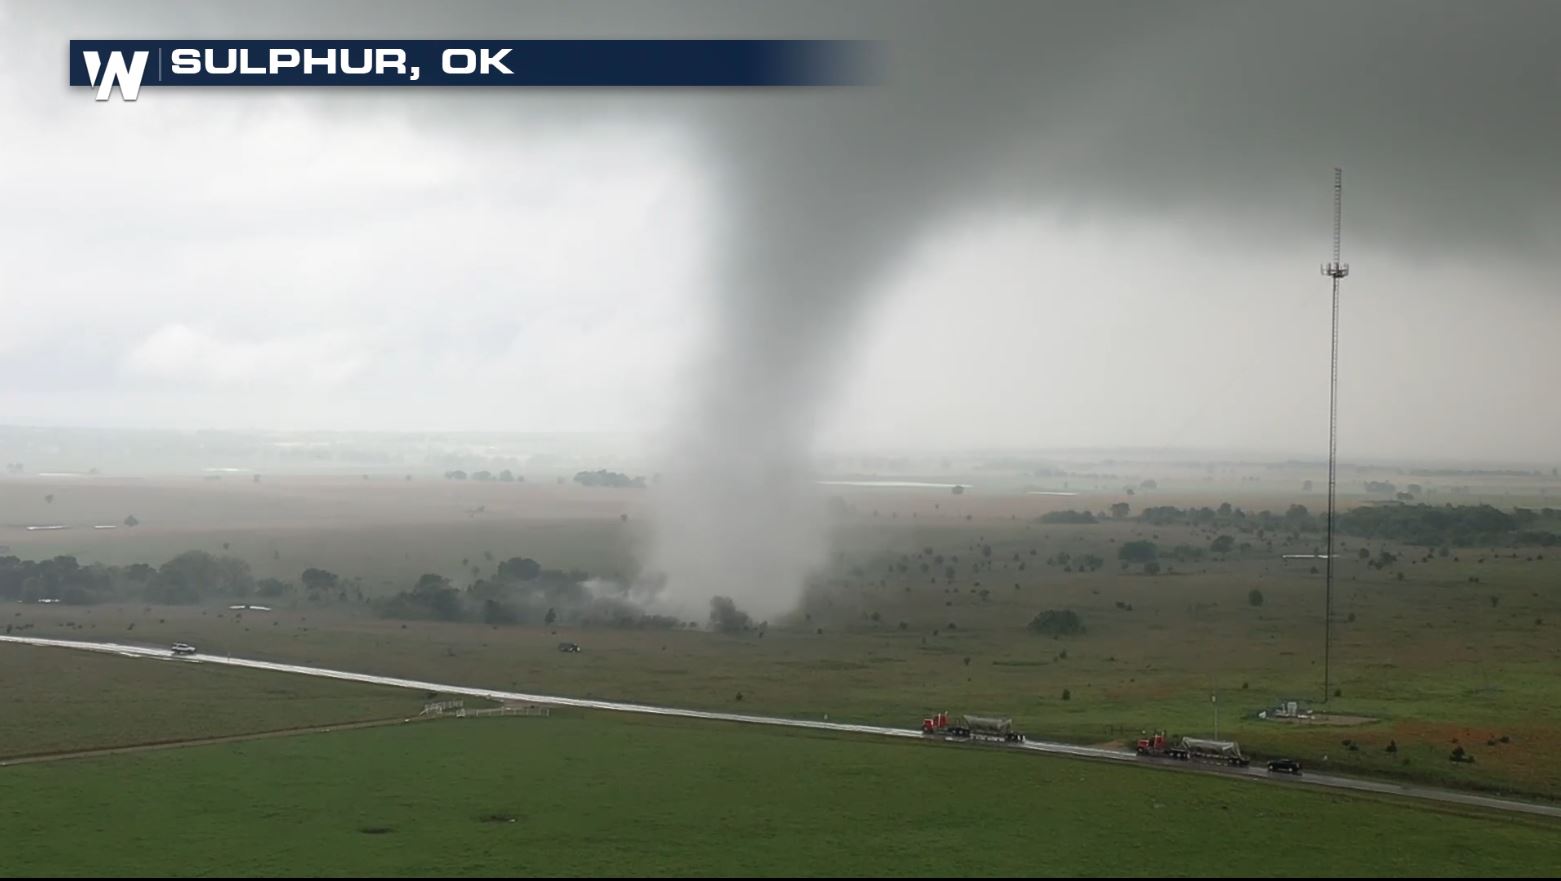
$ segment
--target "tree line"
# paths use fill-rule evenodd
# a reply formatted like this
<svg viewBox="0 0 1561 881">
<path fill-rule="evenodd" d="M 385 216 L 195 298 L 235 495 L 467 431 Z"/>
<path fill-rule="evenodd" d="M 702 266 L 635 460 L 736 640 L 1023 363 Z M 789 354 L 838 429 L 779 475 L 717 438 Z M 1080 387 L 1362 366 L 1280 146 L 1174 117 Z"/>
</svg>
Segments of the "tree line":
<svg viewBox="0 0 1561 881">
<path fill-rule="evenodd" d="M 1398 504 L 1360 506 L 1336 515 L 1336 532 L 1353 537 L 1393 541 L 1429 547 L 1515 546 L 1526 545 L 1553 546 L 1561 543 L 1561 509 L 1547 507 L 1539 509 L 1516 507 L 1507 512 L 1487 504 L 1461 505 Z M 1292 504 L 1282 515 L 1269 511 L 1247 512 L 1226 502 L 1216 508 L 1147 507 L 1139 513 L 1137 520 L 1156 527 L 1174 525 L 1229 529 L 1261 536 L 1267 532 L 1319 533 L 1326 530 L 1326 514 L 1310 512 L 1304 505 Z"/>
<path fill-rule="evenodd" d="M 646 487 L 646 479 L 642 476 L 630 477 L 624 473 L 608 471 L 604 469 L 599 469 L 595 471 L 579 471 L 572 480 L 588 487 L 641 488 Z"/>
<path fill-rule="evenodd" d="M 246 560 L 199 551 L 185 551 L 159 566 L 137 563 L 124 566 L 80 563 L 74 556 L 63 555 L 41 561 L 23 560 L 15 556 L 0 557 L 0 599 L 27 602 L 52 599 L 71 606 L 116 601 L 141 600 L 162 604 L 193 604 L 209 599 L 257 596 L 273 598 L 292 592 L 292 586 L 273 578 L 255 580 Z M 347 599 L 348 585 L 331 584 L 342 589 L 342 599 Z M 355 583 L 350 590 L 362 596 Z"/>
<path fill-rule="evenodd" d="M 389 618 L 455 621 L 479 621 L 491 625 L 561 625 L 667 629 L 688 626 L 678 618 L 650 613 L 634 600 L 627 585 L 593 579 L 586 571 L 547 569 L 531 558 L 515 557 L 499 562 L 493 574 L 479 579 L 463 590 L 455 586 L 449 578 L 436 573 L 423 573 L 410 587 L 376 604 L 380 613 Z"/>
</svg>

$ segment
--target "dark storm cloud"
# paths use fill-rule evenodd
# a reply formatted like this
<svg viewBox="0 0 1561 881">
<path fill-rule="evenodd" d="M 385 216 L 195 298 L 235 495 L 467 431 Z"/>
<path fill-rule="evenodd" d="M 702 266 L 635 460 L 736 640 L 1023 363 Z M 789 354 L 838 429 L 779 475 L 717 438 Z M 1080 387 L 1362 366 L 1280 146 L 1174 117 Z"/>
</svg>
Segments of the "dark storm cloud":
<svg viewBox="0 0 1561 881">
<path fill-rule="evenodd" d="M 735 191 L 770 198 L 760 179 L 778 180 L 816 210 L 823 193 L 841 221 L 871 215 L 877 227 L 899 225 L 884 213 L 960 196 L 1003 195 L 1065 203 L 1084 213 L 1183 214 L 1275 226 L 1277 235 L 1314 222 L 1317 179 L 1335 164 L 1347 167 L 1353 198 L 1352 227 L 1365 240 L 1408 249 L 1488 245 L 1516 250 L 1553 241 L 1560 176 L 1561 122 L 1554 97 L 1561 80 L 1561 7 L 1549 2 L 1105 2 L 648 3 L 258 4 L 16 4 L 14 16 L 67 21 L 72 32 L 114 35 L 450 36 L 843 36 L 883 40 L 890 58 L 883 88 L 783 95 L 663 93 L 520 96 L 508 108 L 489 95 L 429 98 L 436 109 L 512 124 L 538 124 L 527 104 L 565 115 L 611 111 L 685 115 L 718 144 Z"/>
<path fill-rule="evenodd" d="M 885 80 L 875 88 L 772 92 L 690 91 L 439 94 L 297 95 L 336 114 L 404 113 L 427 125 L 458 125 L 473 138 L 615 115 L 680 125 L 695 134 L 722 212 L 715 240 L 720 298 L 698 378 L 674 436 L 660 562 L 695 595 L 733 592 L 726 582 L 739 575 L 763 597 L 789 595 L 819 556 L 822 538 L 804 485 L 811 445 L 872 291 L 908 250 L 963 216 L 1040 207 L 1080 220 L 1123 219 L 1200 230 L 1211 258 L 1247 245 L 1297 241 L 1308 260 L 1323 260 L 1331 167 L 1347 168 L 1347 259 L 1359 249 L 1443 257 L 1459 253 L 1526 264 L 1543 260 L 1557 241 L 1561 130 L 1555 110 L 1561 71 L 1561 4 L 1512 2 L 666 3 L 303 4 L 21 5 L 12 16 L 56 20 L 81 37 L 327 36 L 839 36 L 883 41 Z"/>
</svg>

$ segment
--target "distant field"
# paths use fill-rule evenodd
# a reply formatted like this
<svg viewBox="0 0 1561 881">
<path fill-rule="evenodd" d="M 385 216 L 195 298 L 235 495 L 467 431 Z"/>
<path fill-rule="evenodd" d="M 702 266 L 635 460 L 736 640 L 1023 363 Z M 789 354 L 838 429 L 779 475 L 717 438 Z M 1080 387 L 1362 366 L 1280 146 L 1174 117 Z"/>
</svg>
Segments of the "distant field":
<svg viewBox="0 0 1561 881">
<path fill-rule="evenodd" d="M 420 711 L 423 695 L 408 691 L 232 668 L 119 657 L 0 643 L 0 758 L 204 738 L 413 715 Z"/>
<path fill-rule="evenodd" d="M 263 477 L 258 484 L 245 477 L 221 480 L 96 478 L 67 481 L 0 479 L 0 546 L 29 559 L 70 553 L 84 562 L 160 564 L 183 550 L 202 550 L 240 557 L 250 562 L 257 577 L 294 578 L 307 567 L 322 567 L 364 580 L 365 589 L 401 589 L 425 570 L 464 574 L 463 558 L 481 564 L 484 552 L 547 556 L 553 567 L 586 567 L 599 574 L 628 570 L 646 494 L 637 490 L 588 489 L 572 485 L 455 481 L 424 477 L 416 480 Z M 27 530 L 28 525 L 68 525 L 65 530 Z M 140 522 L 132 528 L 122 525 L 132 515 Z"/>
<path fill-rule="evenodd" d="M 2 873 L 9 875 L 694 875 L 862 875 L 975 876 L 1094 875 L 1345 876 L 1554 875 L 1561 867 L 1561 828 L 1552 822 L 1310 792 L 1294 786 L 1257 784 L 946 745 L 867 741 L 720 725 L 593 715 L 557 715 L 549 719 L 456 720 L 0 770 L 0 824 L 10 831 Z"/>
<path fill-rule="evenodd" d="M 158 564 L 187 549 L 229 554 L 249 561 L 257 577 L 296 578 L 305 568 L 320 567 L 358 578 L 373 592 L 400 590 L 424 571 L 470 577 L 470 567 L 491 568 L 485 557 L 532 556 L 560 569 L 580 568 L 598 575 L 630 574 L 645 543 L 652 490 L 589 488 L 546 480 L 522 482 L 454 481 L 419 473 L 411 480 L 376 473 L 371 479 L 274 475 L 225 475 L 223 479 L 175 478 L 0 476 L 0 550 L 33 560 L 68 553 L 86 562 Z M 851 505 L 861 518 L 884 525 L 936 529 L 1027 520 L 1045 512 L 1073 508 L 1099 511 L 1118 501 L 1129 501 L 1135 511 L 1146 505 L 1205 505 L 1227 500 L 1252 510 L 1281 510 L 1295 502 L 1317 510 L 1326 503 L 1323 491 L 1300 491 L 1300 477 L 1277 479 L 1247 473 L 1241 480 L 1164 479 L 1161 488 L 1127 496 L 1122 488 L 1142 476 L 1135 470 L 1112 479 L 1027 478 L 1008 474 L 940 475 L 932 479 L 974 486 L 961 497 L 936 489 L 829 486 L 820 490 Z M 1448 478 L 1472 485 L 1468 494 L 1429 496 L 1432 502 L 1561 505 L 1561 481 Z M 1364 501 L 1358 475 L 1341 482 L 1340 506 L 1351 507 Z M 1026 486 L 1059 488 L 1066 483 L 1077 496 L 1029 495 Z M 59 530 L 28 530 L 27 526 L 69 526 Z M 131 514 L 140 522 L 133 528 L 122 525 Z"/>
</svg>

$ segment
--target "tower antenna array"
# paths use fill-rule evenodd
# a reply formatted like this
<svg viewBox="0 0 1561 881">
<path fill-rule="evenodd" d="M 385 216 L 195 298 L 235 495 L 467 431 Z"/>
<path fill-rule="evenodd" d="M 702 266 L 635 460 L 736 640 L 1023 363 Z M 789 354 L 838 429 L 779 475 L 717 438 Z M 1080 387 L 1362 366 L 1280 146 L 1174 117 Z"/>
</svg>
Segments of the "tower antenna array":
<svg viewBox="0 0 1561 881">
<path fill-rule="evenodd" d="M 1342 181 L 1342 170 L 1335 167 L 1333 189 L 1333 229 L 1331 261 L 1321 267 L 1321 273 L 1331 279 L 1332 293 L 1332 340 L 1330 370 L 1330 397 L 1326 559 L 1325 564 L 1324 682 L 1323 703 L 1327 702 L 1331 693 L 1330 667 L 1333 582 L 1336 475 L 1338 360 L 1339 297 L 1341 280 L 1350 273 L 1349 264 L 1341 262 Z"/>
</svg>

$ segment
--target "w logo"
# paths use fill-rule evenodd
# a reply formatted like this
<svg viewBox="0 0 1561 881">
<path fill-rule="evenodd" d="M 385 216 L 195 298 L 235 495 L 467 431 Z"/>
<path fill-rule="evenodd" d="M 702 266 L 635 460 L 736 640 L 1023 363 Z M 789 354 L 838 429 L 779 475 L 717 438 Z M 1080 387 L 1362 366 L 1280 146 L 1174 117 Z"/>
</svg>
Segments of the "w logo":
<svg viewBox="0 0 1561 881">
<path fill-rule="evenodd" d="M 115 84 L 119 84 L 122 101 L 136 101 L 150 52 L 146 51 L 131 51 L 132 59 L 127 66 L 124 52 L 118 51 L 107 52 L 108 60 L 106 66 L 99 51 L 83 51 L 83 58 L 87 71 L 89 83 L 97 88 L 96 101 L 107 101 Z"/>
</svg>

